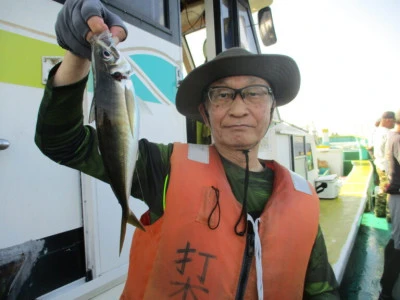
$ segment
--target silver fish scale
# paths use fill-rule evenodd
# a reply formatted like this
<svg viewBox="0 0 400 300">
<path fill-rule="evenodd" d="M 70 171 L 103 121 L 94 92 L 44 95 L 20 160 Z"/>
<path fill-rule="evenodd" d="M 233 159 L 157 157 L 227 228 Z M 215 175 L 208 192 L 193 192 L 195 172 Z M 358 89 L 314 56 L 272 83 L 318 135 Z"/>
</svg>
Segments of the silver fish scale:
<svg viewBox="0 0 400 300">
<path fill-rule="evenodd" d="M 92 103 L 91 119 L 95 119 L 100 152 L 105 169 L 108 175 L 112 189 L 121 206 L 122 210 L 120 245 L 120 253 L 123 246 L 127 222 L 143 230 L 144 227 L 129 208 L 129 200 L 131 193 L 132 183 L 138 150 L 139 118 L 138 106 L 130 76 L 132 72 L 132 67 L 129 62 L 116 48 L 110 34 L 106 33 L 93 38 L 92 43 L 92 66 L 94 81 L 94 99 Z"/>
</svg>

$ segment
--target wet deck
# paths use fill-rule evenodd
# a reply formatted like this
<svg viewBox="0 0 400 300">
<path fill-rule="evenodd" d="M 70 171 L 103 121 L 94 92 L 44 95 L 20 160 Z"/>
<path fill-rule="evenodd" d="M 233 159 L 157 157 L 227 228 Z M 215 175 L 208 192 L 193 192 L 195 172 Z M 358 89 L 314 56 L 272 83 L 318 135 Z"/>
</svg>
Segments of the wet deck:
<svg viewBox="0 0 400 300">
<path fill-rule="evenodd" d="M 390 224 L 387 223 L 385 218 L 376 218 L 372 212 L 363 213 L 362 220 L 356 240 L 346 269 L 341 284 L 341 296 L 343 300 L 367 300 L 378 299 L 380 288 L 380 278 L 382 274 L 383 268 L 384 249 L 390 237 Z"/>
<path fill-rule="evenodd" d="M 354 161 L 352 170 L 343 183 L 337 198 L 330 200 L 320 200 L 320 224 L 323 231 L 328 252 L 328 257 L 339 282 L 341 282 L 360 226 L 361 219 L 373 188 L 373 168 L 369 161 Z"/>
<path fill-rule="evenodd" d="M 352 170 L 343 183 L 337 198 L 332 200 L 320 200 L 321 207 L 320 222 L 325 238 L 330 262 L 340 283 L 340 292 L 342 300 L 369 300 L 378 299 L 380 288 L 380 279 L 383 271 L 384 249 L 390 237 L 391 225 L 387 223 L 386 218 L 376 218 L 370 210 L 372 206 L 371 196 L 373 187 L 372 166 L 368 161 L 354 161 Z M 396 293 L 396 299 L 400 299 L 399 283 L 395 289 Z"/>
</svg>

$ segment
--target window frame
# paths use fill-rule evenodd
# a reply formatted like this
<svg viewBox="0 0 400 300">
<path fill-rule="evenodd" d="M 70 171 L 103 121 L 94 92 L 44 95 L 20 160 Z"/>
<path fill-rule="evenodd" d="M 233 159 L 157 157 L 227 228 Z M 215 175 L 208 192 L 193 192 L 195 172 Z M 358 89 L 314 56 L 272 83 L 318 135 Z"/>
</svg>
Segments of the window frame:
<svg viewBox="0 0 400 300">
<path fill-rule="evenodd" d="M 179 8 L 180 4 L 178 0 L 163 0 L 165 11 L 165 19 L 166 27 L 159 24 L 148 17 L 136 11 L 133 6 L 129 6 L 124 0 L 101 0 L 102 3 L 111 11 L 118 15 L 126 22 L 134 26 L 142 29 L 154 35 L 179 46 L 181 45 L 181 34 Z"/>
</svg>

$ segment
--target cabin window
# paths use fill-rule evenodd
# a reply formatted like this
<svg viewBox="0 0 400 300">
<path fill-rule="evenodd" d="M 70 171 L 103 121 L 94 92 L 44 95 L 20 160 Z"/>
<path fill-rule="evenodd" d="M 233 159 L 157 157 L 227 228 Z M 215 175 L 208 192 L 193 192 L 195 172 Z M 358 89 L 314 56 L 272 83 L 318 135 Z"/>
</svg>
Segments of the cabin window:
<svg viewBox="0 0 400 300">
<path fill-rule="evenodd" d="M 295 135 L 291 136 L 291 140 L 292 158 L 293 158 L 292 163 L 292 168 L 294 172 L 302 176 L 307 179 L 307 174 L 308 172 L 306 150 L 305 141 L 305 137 L 303 136 L 293 136 Z"/>
<path fill-rule="evenodd" d="M 254 25 L 252 21 L 252 16 L 247 2 L 241 1 L 230 3 L 232 2 L 221 1 L 220 16 L 221 14 L 221 26 L 223 34 L 222 43 L 223 48 L 220 50 L 227 49 L 232 47 L 239 46 L 248 50 L 254 53 L 258 53 L 258 46 L 256 40 L 256 34 L 254 31 Z M 237 19 L 233 19 L 228 16 L 237 14 L 238 18 Z"/>
<path fill-rule="evenodd" d="M 177 45 L 180 45 L 180 31 L 181 31 L 179 19 L 180 19 L 179 12 L 179 0 L 146 0 L 145 6 L 143 0 L 112 0 L 114 1 L 103 2 L 110 10 L 116 13 L 126 22 L 171 42 Z"/>
<path fill-rule="evenodd" d="M 303 156 L 305 155 L 305 150 L 304 137 L 302 136 L 293 136 L 293 147 L 294 157 Z"/>
<path fill-rule="evenodd" d="M 188 51 L 189 49 L 188 54 L 190 54 L 192 61 L 194 65 L 193 67 L 197 67 L 203 64 L 207 61 L 206 54 L 206 48 L 205 50 L 206 44 L 206 29 L 204 28 L 199 30 L 189 33 L 184 36 L 185 42 L 186 40 Z"/>
<path fill-rule="evenodd" d="M 249 9 L 244 6 L 240 3 L 238 3 L 239 24 L 240 46 L 247 49 L 253 53 L 257 53 L 257 46 L 255 40 L 255 34 L 253 31 L 253 26 L 252 21 L 251 23 L 252 18 L 249 14 Z"/>
<path fill-rule="evenodd" d="M 164 27 L 168 28 L 167 17 L 167 13 L 166 8 L 168 7 L 167 1 L 146 0 L 146 5 L 143 5 L 143 0 L 113 0 L 112 2 L 107 4 L 116 9 L 134 17 L 139 18 L 143 21 L 147 23 L 154 24 Z"/>
<path fill-rule="evenodd" d="M 222 2 L 221 5 L 221 10 L 220 12 L 221 16 L 220 20 L 221 24 L 222 31 L 221 29 L 221 34 L 223 34 L 222 43 L 222 47 L 221 51 L 224 49 L 228 49 L 235 46 L 235 35 L 233 34 L 234 30 L 234 25 L 231 18 L 229 18 L 229 3 L 225 2 L 227 3 Z"/>
<path fill-rule="evenodd" d="M 146 1 L 146 5 L 143 5 L 143 0 L 130 0 L 131 5 L 134 7 L 138 14 L 142 14 L 143 16 L 160 25 L 166 27 L 168 27 L 166 23 L 166 15 L 165 6 L 163 1 L 155 0 L 148 0 Z"/>
</svg>

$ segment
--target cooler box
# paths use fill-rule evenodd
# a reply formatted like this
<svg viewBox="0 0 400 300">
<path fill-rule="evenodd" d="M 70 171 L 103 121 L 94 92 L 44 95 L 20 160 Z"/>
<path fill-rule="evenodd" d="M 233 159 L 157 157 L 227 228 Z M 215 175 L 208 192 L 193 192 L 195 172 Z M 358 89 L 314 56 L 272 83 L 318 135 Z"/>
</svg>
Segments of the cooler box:
<svg viewBox="0 0 400 300">
<path fill-rule="evenodd" d="M 326 182 L 327 186 L 322 192 L 318 193 L 319 198 L 322 199 L 333 199 L 337 197 L 339 193 L 340 187 L 337 174 L 333 174 L 329 175 L 323 176 L 318 177 L 315 181 L 315 187 L 317 188 L 321 183 Z"/>
</svg>

